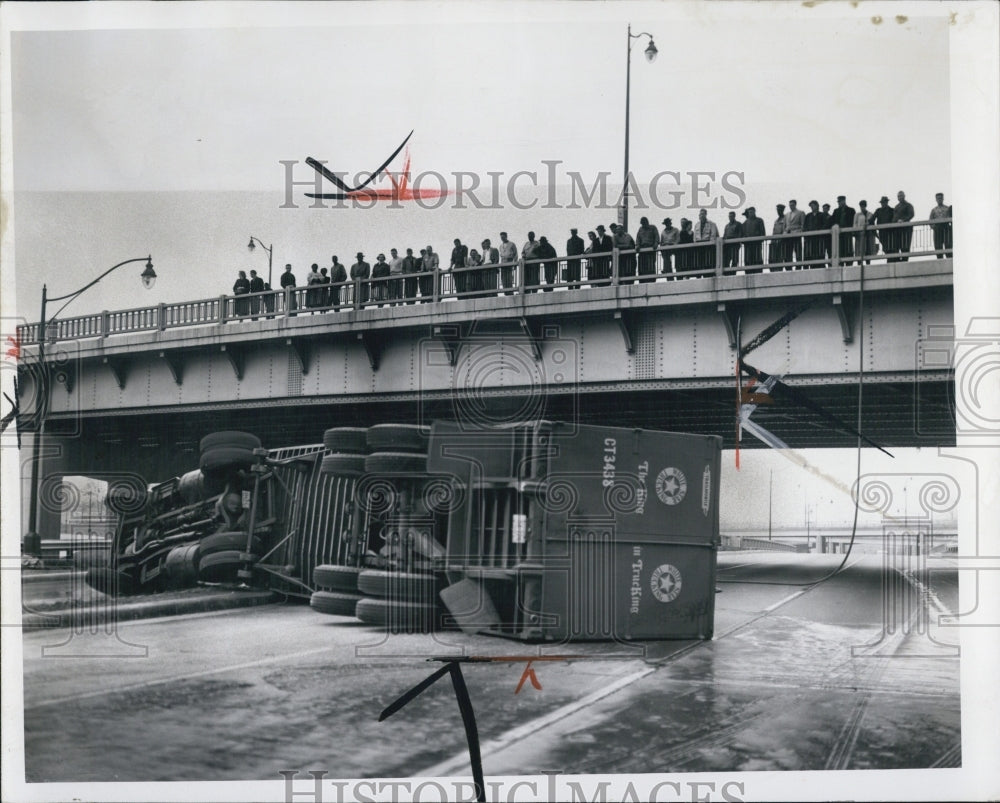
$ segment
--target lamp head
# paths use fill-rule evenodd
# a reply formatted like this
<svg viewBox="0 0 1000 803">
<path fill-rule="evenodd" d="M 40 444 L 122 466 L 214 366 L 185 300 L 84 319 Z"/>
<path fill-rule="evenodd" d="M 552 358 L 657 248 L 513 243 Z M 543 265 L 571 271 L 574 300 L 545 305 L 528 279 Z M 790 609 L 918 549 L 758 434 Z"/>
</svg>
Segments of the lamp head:
<svg viewBox="0 0 1000 803">
<path fill-rule="evenodd" d="M 255 249 L 255 245 L 252 235 L 251 237 L 247 247 L 249 251 L 253 252 Z"/>
<path fill-rule="evenodd" d="M 656 47 L 652 38 L 650 38 L 649 44 L 644 52 L 646 60 L 650 63 L 654 62 L 657 56 L 658 52 Z"/>
<path fill-rule="evenodd" d="M 157 276 L 153 268 L 150 255 L 147 261 L 145 268 L 140 277 L 143 285 L 147 289 L 151 289 L 155 283 Z"/>
</svg>

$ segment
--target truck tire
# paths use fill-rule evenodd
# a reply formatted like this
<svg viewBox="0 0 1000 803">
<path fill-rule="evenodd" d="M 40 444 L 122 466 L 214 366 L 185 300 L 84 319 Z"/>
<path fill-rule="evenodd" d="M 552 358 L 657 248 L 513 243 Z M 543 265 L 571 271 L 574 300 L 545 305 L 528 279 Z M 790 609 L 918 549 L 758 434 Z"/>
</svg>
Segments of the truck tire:
<svg viewBox="0 0 1000 803">
<path fill-rule="evenodd" d="M 214 446 L 202 452 L 198 467 L 204 472 L 244 467 L 249 467 L 255 460 L 252 449 L 238 446 Z"/>
<path fill-rule="evenodd" d="M 326 450 L 332 453 L 355 454 L 360 455 L 367 454 L 369 450 L 367 444 L 367 428 L 351 427 L 339 427 L 326 430 L 323 437 L 323 443 Z"/>
<path fill-rule="evenodd" d="M 428 603 L 392 602 L 383 599 L 363 598 L 356 605 L 356 615 L 363 623 L 375 626 L 393 633 L 406 633 L 429 632 L 434 629 L 438 623 L 440 609 L 436 604 Z"/>
<path fill-rule="evenodd" d="M 316 566 L 313 573 L 313 583 L 317 589 L 329 591 L 339 591 L 356 593 L 359 589 L 358 580 L 360 569 L 356 567 L 324 564 Z"/>
<path fill-rule="evenodd" d="M 365 473 L 386 474 L 411 474 L 416 473 L 425 474 L 427 470 L 427 457 L 423 454 L 384 451 L 371 454 L 365 458 Z"/>
<path fill-rule="evenodd" d="M 365 456 L 360 454 L 336 453 L 322 457 L 320 472 L 324 474 L 330 474 L 351 476 L 363 474 L 365 470 Z"/>
<path fill-rule="evenodd" d="M 199 544 L 195 543 L 176 547 L 168 553 L 164 563 L 164 568 L 167 574 L 169 586 L 173 588 L 184 588 L 196 585 L 198 578 L 198 566 L 200 557 Z"/>
<path fill-rule="evenodd" d="M 246 550 L 247 540 L 247 533 L 234 531 L 232 532 L 220 532 L 204 537 L 200 542 L 200 552 L 202 556 L 206 556 L 225 551 L 236 551 L 241 552 Z M 255 536 L 251 543 L 251 552 L 255 554 L 262 554 L 263 544 L 260 538 Z"/>
<path fill-rule="evenodd" d="M 87 585 L 109 596 L 124 595 L 132 594 L 134 590 L 134 583 L 132 575 L 124 572 L 116 571 L 110 567 L 90 568 L 85 574 L 84 578 Z"/>
<path fill-rule="evenodd" d="M 204 556 L 200 559 L 198 571 L 199 580 L 214 583 L 235 582 L 237 578 L 237 572 L 244 565 L 240 558 L 241 552 L 237 550 L 229 550 L 215 553 L 211 555 Z M 257 555 L 251 555 L 251 563 L 257 560 Z"/>
<path fill-rule="evenodd" d="M 199 451 L 203 453 L 218 446 L 244 448 L 250 450 L 261 448 L 261 441 L 257 436 L 250 433 L 239 431 L 221 431 L 206 435 L 200 440 Z"/>
<path fill-rule="evenodd" d="M 310 599 L 310 607 L 315 611 L 326 614 L 352 617 L 356 616 L 356 609 L 358 602 L 362 599 L 361 595 L 355 593 L 331 592 L 321 590 L 313 593 Z"/>
<path fill-rule="evenodd" d="M 358 574 L 357 587 L 361 593 L 369 597 L 386 598 L 416 602 L 431 602 L 435 600 L 440 589 L 436 575 L 367 569 Z"/>
<path fill-rule="evenodd" d="M 430 431 L 429 427 L 399 424 L 380 424 L 369 428 L 367 434 L 367 444 L 371 452 L 386 451 L 426 454 L 428 447 Z"/>
</svg>

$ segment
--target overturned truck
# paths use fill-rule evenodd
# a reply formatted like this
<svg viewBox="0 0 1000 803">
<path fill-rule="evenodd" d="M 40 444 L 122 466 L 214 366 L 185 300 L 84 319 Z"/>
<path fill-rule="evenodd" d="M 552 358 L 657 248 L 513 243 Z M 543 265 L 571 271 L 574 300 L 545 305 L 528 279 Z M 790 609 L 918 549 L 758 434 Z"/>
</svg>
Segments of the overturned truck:
<svg viewBox="0 0 1000 803">
<path fill-rule="evenodd" d="M 530 640 L 710 638 L 713 631 L 721 438 L 542 421 L 495 427 L 471 427 L 439 420 L 430 427 L 395 424 L 327 430 L 321 445 L 266 449 L 249 433 L 213 433 L 202 440 L 199 470 L 151 487 L 142 508 L 120 513 L 110 566 L 88 572 L 89 583 L 110 593 L 132 593 L 204 582 L 268 588 L 287 596 L 307 598 L 317 612 L 349 617 L 399 633 L 454 628 Z"/>
</svg>

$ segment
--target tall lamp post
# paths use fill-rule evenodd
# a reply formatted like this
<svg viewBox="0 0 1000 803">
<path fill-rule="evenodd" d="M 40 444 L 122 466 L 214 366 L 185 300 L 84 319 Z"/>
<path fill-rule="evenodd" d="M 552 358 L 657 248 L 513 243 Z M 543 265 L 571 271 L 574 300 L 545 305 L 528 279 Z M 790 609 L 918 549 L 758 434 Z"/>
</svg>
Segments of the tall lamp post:
<svg viewBox="0 0 1000 803">
<path fill-rule="evenodd" d="M 624 178 L 622 196 L 622 204 L 620 224 L 628 231 L 628 204 L 629 170 L 630 124 L 630 85 L 631 63 L 631 51 L 633 40 L 648 37 L 649 43 L 644 52 L 646 60 L 651 63 L 656 59 L 658 52 L 651 34 L 644 32 L 632 35 L 630 23 L 628 27 L 627 50 L 626 93 L 625 126 L 624 171 Z"/>
<path fill-rule="evenodd" d="M 254 244 L 258 244 L 268 253 L 268 288 L 272 288 L 272 274 L 273 252 L 273 244 L 270 246 L 265 246 L 261 240 L 251 235 L 250 240 L 247 247 L 250 252 L 254 252 L 256 245 Z"/>
<path fill-rule="evenodd" d="M 157 277 L 151 261 L 151 255 L 146 258 L 133 258 L 116 264 L 78 290 L 58 297 L 49 298 L 47 294 L 47 286 L 43 283 L 38 340 L 38 368 L 37 413 L 38 423 L 34 440 L 30 490 L 28 533 L 26 537 L 26 547 L 38 540 L 37 525 L 38 491 L 39 479 L 38 475 L 49 397 L 49 376 L 45 358 L 45 344 L 49 327 L 66 307 L 81 294 L 95 285 L 108 275 L 119 268 L 129 264 L 146 261 L 145 268 L 140 276 L 143 286 L 147 289 L 152 288 Z M 51 318 L 47 318 L 47 303 L 66 301 Z"/>
</svg>

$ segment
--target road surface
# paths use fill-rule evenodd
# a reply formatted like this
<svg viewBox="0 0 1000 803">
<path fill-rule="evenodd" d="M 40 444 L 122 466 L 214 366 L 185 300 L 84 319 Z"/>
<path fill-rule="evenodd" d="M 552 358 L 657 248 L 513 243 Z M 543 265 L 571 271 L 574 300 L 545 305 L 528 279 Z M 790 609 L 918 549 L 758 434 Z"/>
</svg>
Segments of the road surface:
<svg viewBox="0 0 1000 803">
<path fill-rule="evenodd" d="M 567 653 L 587 656 L 579 660 L 533 664 L 541 691 L 527 683 L 515 694 L 524 663 L 466 665 L 465 674 L 475 708 L 487 775 L 550 772 L 607 773 L 904 768 L 960 765 L 959 663 L 956 632 L 933 624 L 938 614 L 957 609 L 956 571 L 943 559 L 932 559 L 922 587 L 883 567 L 878 556 L 851 559 L 844 571 L 818 585 L 811 585 L 839 563 L 839 556 L 768 553 L 721 553 L 714 640 L 538 646 L 487 636 L 457 633 L 387 636 L 354 620 L 318 614 L 304 605 L 280 604 L 248 609 L 120 623 L 114 631 L 37 630 L 23 634 L 26 775 L 28 781 L 170 781 L 279 780 L 278 770 L 325 769 L 331 777 L 469 776 L 465 737 L 451 685 L 443 680 L 383 724 L 376 721 L 381 708 L 439 666 L 426 660 L 429 655 Z"/>
</svg>

